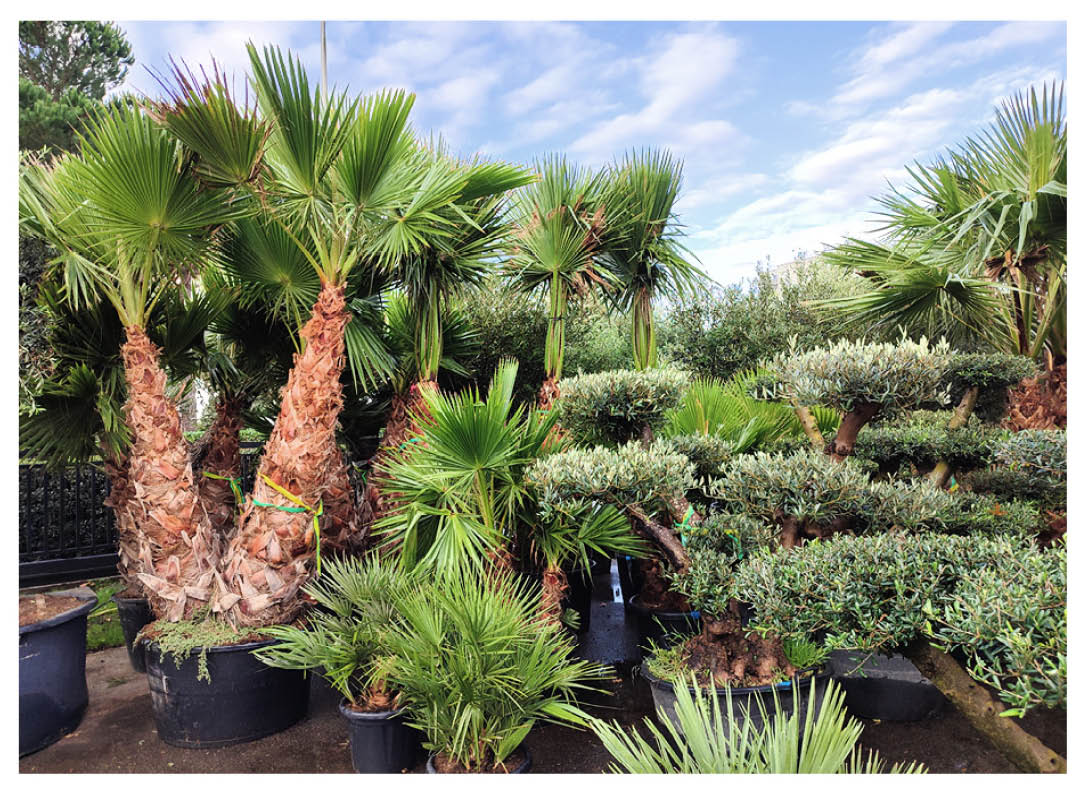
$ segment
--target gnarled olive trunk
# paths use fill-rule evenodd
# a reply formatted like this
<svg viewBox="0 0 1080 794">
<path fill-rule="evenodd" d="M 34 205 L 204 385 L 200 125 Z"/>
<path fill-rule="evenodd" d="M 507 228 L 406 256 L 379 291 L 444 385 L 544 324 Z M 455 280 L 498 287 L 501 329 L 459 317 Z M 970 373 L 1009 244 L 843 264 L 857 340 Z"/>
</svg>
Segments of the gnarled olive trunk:
<svg viewBox="0 0 1080 794">
<path fill-rule="evenodd" d="M 237 503 L 235 494 L 239 491 L 239 478 L 241 473 L 240 441 L 239 437 L 245 400 L 235 395 L 222 395 L 217 404 L 214 422 L 205 434 L 203 442 L 193 455 L 193 464 L 198 475 L 199 499 L 205 509 L 215 535 L 224 543 L 230 539 L 236 528 Z M 237 483 L 235 491 L 232 483 Z"/>
<path fill-rule="evenodd" d="M 130 520 L 135 536 L 135 549 L 125 549 L 125 557 L 134 552 L 134 566 L 156 616 L 174 620 L 189 616 L 194 609 L 209 599 L 219 550 L 205 513 L 200 506 L 187 444 L 181 432 L 179 413 L 165 394 L 166 376 L 158 362 L 158 350 L 141 328 L 129 325 L 121 351 L 128 388 L 126 415 L 133 437 L 128 473 L 131 489 L 123 509 L 129 513 L 120 523 Z"/>
<path fill-rule="evenodd" d="M 825 448 L 825 452 L 836 462 L 843 462 L 854 451 L 856 439 L 859 432 L 880 410 L 881 406 L 875 403 L 858 403 L 844 415 L 834 440 Z"/>
<path fill-rule="evenodd" d="M 280 411 L 261 458 L 255 483 L 240 517 L 238 529 L 222 560 L 221 589 L 213 606 L 237 626 L 261 626 L 292 621 L 301 607 L 297 594 L 316 566 L 317 541 L 315 520 L 321 504 L 324 513 L 327 490 L 341 464 L 334 429 L 343 403 L 340 378 L 344 365 L 344 329 L 350 318 L 344 299 L 344 286 L 323 285 L 311 316 L 300 333 L 305 342 L 304 351 L 294 357 L 294 364 L 282 393 Z"/>
<path fill-rule="evenodd" d="M 1023 772 L 1066 772 L 1066 760 L 1023 729 L 1011 718 L 999 716 L 1006 709 L 988 691 L 972 679 L 960 664 L 948 654 L 932 646 L 923 639 L 903 648 L 903 653 L 927 679 L 937 687 L 978 731 L 988 738 L 1000 752 Z"/>
<path fill-rule="evenodd" d="M 947 426 L 948 430 L 954 430 L 966 425 L 974 409 L 979 393 L 979 386 L 970 386 L 966 391 L 960 402 L 957 406 Z M 944 459 L 937 462 L 934 468 L 926 477 L 939 488 L 944 488 L 952 473 L 952 468 Z"/>
</svg>

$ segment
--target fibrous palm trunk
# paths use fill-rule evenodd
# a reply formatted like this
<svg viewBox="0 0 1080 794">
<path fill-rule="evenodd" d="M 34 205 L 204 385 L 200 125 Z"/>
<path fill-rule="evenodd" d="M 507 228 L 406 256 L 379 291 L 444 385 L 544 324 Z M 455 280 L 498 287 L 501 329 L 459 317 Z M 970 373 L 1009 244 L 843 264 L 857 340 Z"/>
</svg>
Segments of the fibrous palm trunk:
<svg viewBox="0 0 1080 794">
<path fill-rule="evenodd" d="M 225 543 L 229 540 L 236 527 L 236 496 L 238 485 L 235 489 L 231 482 L 237 483 L 241 474 L 241 464 L 239 435 L 242 424 L 243 399 L 235 395 L 221 395 L 217 405 L 215 419 L 205 436 L 205 442 L 193 456 L 194 465 L 198 474 L 199 499 L 205 509 L 215 536 Z"/>
<path fill-rule="evenodd" d="M 385 477 L 388 455 L 395 450 L 402 450 L 419 439 L 419 427 L 415 417 L 426 413 L 426 406 L 424 396 L 425 391 L 438 391 L 438 384 L 433 380 L 415 382 L 404 393 L 395 393 L 391 400 L 391 407 L 383 435 L 371 465 L 371 474 L 365 492 L 365 502 L 370 508 L 374 520 L 386 514 L 391 507 L 392 497 L 383 491 L 378 485 L 378 481 Z"/>
<path fill-rule="evenodd" d="M 349 475 L 348 466 L 339 448 L 335 447 L 335 454 L 323 499 L 324 513 L 320 526 L 325 551 L 356 555 L 363 551 L 371 523 L 371 511 L 363 505 L 358 505 Z"/>
<path fill-rule="evenodd" d="M 127 453 L 116 455 L 107 449 L 102 449 L 104 468 L 111 488 L 103 504 L 113 511 L 118 543 L 118 571 L 125 584 L 124 594 L 131 597 L 142 596 L 143 587 L 137 576 L 139 551 L 138 535 L 128 505 L 133 489 L 129 475 L 130 457 Z"/>
<path fill-rule="evenodd" d="M 214 608 L 238 626 L 258 626 L 289 622 L 295 618 L 301 606 L 297 593 L 316 566 L 317 541 L 315 519 L 321 503 L 325 515 L 327 490 L 340 468 L 340 453 L 336 446 L 335 427 L 343 402 L 340 378 L 344 365 L 344 330 L 350 318 L 344 299 L 344 286 L 323 285 L 311 316 L 300 333 L 306 344 L 302 353 L 297 355 L 282 394 L 281 409 L 263 453 L 255 482 L 239 520 L 238 531 L 230 543 L 222 563 L 223 590 L 216 595 Z M 287 491 L 293 498 L 283 495 L 277 488 Z"/>
<path fill-rule="evenodd" d="M 134 564 L 156 616 L 174 620 L 189 616 L 195 608 L 209 599 L 218 557 L 218 548 L 205 513 L 200 507 L 187 444 L 181 432 L 179 413 L 165 394 L 166 376 L 158 362 L 158 350 L 140 327 L 131 326 L 126 329 L 126 340 L 121 349 L 128 389 L 127 418 L 134 439 L 129 458 L 130 493 L 122 510 L 130 514 L 120 522 L 131 520 L 136 536 L 134 554 Z"/>
</svg>

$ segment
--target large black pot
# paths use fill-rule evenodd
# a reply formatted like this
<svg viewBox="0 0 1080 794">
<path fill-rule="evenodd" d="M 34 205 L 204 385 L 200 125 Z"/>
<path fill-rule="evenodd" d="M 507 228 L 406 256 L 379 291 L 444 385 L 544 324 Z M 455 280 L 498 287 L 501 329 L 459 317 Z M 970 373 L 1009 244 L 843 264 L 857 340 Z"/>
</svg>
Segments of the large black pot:
<svg viewBox="0 0 1080 794">
<path fill-rule="evenodd" d="M 747 718 L 760 731 L 778 711 L 790 716 L 798 703 L 800 727 L 805 725 L 810 699 L 811 681 L 814 682 L 815 713 L 819 713 L 827 682 L 831 676 L 827 668 L 819 671 L 799 671 L 795 679 L 772 685 L 730 688 L 736 731 Z M 657 715 L 665 712 L 677 730 L 682 734 L 682 727 L 675 711 L 675 695 L 672 683 L 658 678 L 650 672 L 646 661 L 641 667 L 642 676 L 649 682 Z M 721 702 L 721 719 L 723 723 L 719 728 L 728 736 L 730 730 L 726 700 L 726 690 L 717 687 Z"/>
<path fill-rule="evenodd" d="M 76 598 L 83 602 L 80 606 L 54 617 L 19 628 L 19 757 L 41 750 L 75 729 L 80 723 L 88 704 L 88 692 L 85 675 L 87 616 L 93 609 L 97 601 L 96 595 L 86 587 L 49 594 Z"/>
<path fill-rule="evenodd" d="M 532 757 L 527 747 L 521 744 L 520 749 L 524 751 L 524 760 L 515 768 L 509 771 L 508 774 L 521 774 L 529 772 L 532 766 Z M 428 757 L 426 766 L 428 774 L 439 774 L 434 765 L 434 753 Z"/>
<path fill-rule="evenodd" d="M 835 651 L 830 658 L 834 674 L 846 693 L 845 704 L 851 714 L 860 718 L 893 721 L 916 721 L 924 719 L 941 710 L 945 700 L 944 696 L 933 684 L 926 680 L 910 662 L 899 654 L 889 657 L 879 654 L 866 654 L 862 652 Z"/>
<path fill-rule="evenodd" d="M 287 729 L 307 715 L 310 680 L 304 671 L 271 668 L 258 659 L 250 652 L 276 642 L 271 640 L 230 646 L 216 646 L 208 649 L 207 664 L 210 681 L 198 680 L 198 648 L 177 667 L 171 656 L 163 657 L 158 644 L 148 643 L 146 651 L 147 673 L 154 717 L 159 737 L 167 744 L 188 748 L 214 748 L 247 742 Z"/>
<path fill-rule="evenodd" d="M 383 774 L 410 771 L 414 765 L 420 741 L 420 733 L 404 723 L 404 709 L 370 713 L 359 712 L 349 709 L 344 699 L 339 705 L 339 710 L 348 723 L 352 764 L 355 772 Z"/>
<path fill-rule="evenodd" d="M 640 560 L 624 555 L 619 555 L 616 559 L 619 584 L 624 610 L 629 611 L 629 600 L 640 592 L 642 584 L 642 577 L 640 569 Z"/>
<path fill-rule="evenodd" d="M 141 642 L 135 643 L 136 636 L 143 627 L 154 620 L 154 616 L 147 599 L 142 597 L 128 598 L 113 595 L 112 600 L 117 606 L 118 614 L 127 649 L 129 660 L 134 670 L 141 673 L 146 671 L 145 644 Z"/>
<path fill-rule="evenodd" d="M 653 643 L 662 648 L 668 648 L 687 635 L 697 635 L 701 630 L 700 612 L 695 611 L 687 612 L 652 609 L 638 603 L 639 595 L 635 595 L 629 600 L 628 609 L 630 619 L 627 624 L 638 633 L 637 645 L 644 651 Z"/>
</svg>

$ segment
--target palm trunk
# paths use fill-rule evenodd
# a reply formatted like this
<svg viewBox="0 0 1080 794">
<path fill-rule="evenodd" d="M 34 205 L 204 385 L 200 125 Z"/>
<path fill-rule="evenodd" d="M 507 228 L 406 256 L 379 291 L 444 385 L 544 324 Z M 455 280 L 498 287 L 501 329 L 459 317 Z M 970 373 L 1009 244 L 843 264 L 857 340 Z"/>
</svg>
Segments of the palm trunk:
<svg viewBox="0 0 1080 794">
<path fill-rule="evenodd" d="M 364 511 L 357 504 L 347 465 L 339 448 L 335 447 L 336 453 L 327 487 L 323 497 L 324 517 L 320 519 L 320 530 L 323 534 L 324 551 L 357 555 L 362 552 L 371 524 L 371 513 L 367 511 L 366 519 L 361 515 Z"/>
<path fill-rule="evenodd" d="M 541 387 L 538 398 L 538 406 L 540 410 L 550 411 L 559 395 L 558 383 L 561 378 L 565 348 L 565 317 L 567 306 L 567 287 L 561 278 L 556 278 L 551 285 L 550 296 L 550 309 L 545 346 L 545 379 Z"/>
<path fill-rule="evenodd" d="M 134 437 L 129 460 L 130 494 L 124 509 L 129 512 L 136 538 L 135 567 L 156 615 L 173 621 L 189 616 L 199 605 L 209 599 L 218 552 L 207 518 L 199 503 L 187 444 L 182 434 L 177 409 L 165 394 L 166 377 L 158 362 L 158 350 L 141 328 L 129 325 L 121 351 L 128 388 L 126 415 Z"/>
<path fill-rule="evenodd" d="M 958 405 L 948 425 L 948 430 L 954 430 L 966 425 L 975 407 L 979 392 L 979 387 L 975 385 L 969 387 Z M 952 468 L 945 459 L 937 462 L 934 468 L 926 477 L 939 488 L 944 488 L 949 479 L 952 472 Z"/>
<path fill-rule="evenodd" d="M 282 393 L 281 408 L 263 454 L 251 494 L 245 504 L 237 532 L 228 546 L 222 565 L 222 582 L 213 607 L 235 625 L 258 626 L 292 622 L 301 607 L 297 594 L 316 566 L 316 513 L 325 498 L 340 459 L 335 440 L 335 427 L 343 402 L 340 378 L 344 365 L 344 331 L 350 317 L 345 305 L 344 286 L 323 285 L 311 316 L 300 333 L 306 344 L 302 353 L 297 356 Z M 283 495 L 271 483 L 288 492 L 302 505 Z"/>
<path fill-rule="evenodd" d="M 636 369 L 643 370 L 655 367 L 657 362 L 657 352 L 650 293 L 647 289 L 642 288 L 634 296 L 632 307 L 632 339 L 634 360 Z"/>
<path fill-rule="evenodd" d="M 129 475 L 130 465 L 130 456 L 126 454 L 118 456 L 103 448 L 102 453 L 106 475 L 110 484 L 110 490 L 104 502 L 105 506 L 112 509 L 118 540 L 118 571 L 125 584 L 124 593 L 131 597 L 143 596 L 143 586 L 137 576 L 138 570 L 138 535 L 128 505 L 133 489 Z"/>
<path fill-rule="evenodd" d="M 921 640 L 903 649 L 903 653 L 927 679 L 937 686 L 969 722 L 993 744 L 999 751 L 1022 771 L 1066 773 L 1066 760 L 1023 729 L 1010 718 L 1000 716 L 1005 709 L 989 692 L 970 678 L 966 671 L 948 654 Z"/>
<path fill-rule="evenodd" d="M 235 395 L 221 395 L 217 405 L 215 419 L 205 436 L 205 442 L 193 456 L 194 464 L 199 475 L 199 499 L 205 509 L 215 536 L 227 543 L 236 529 L 236 492 L 230 480 L 237 481 L 241 474 L 241 464 L 239 434 L 242 424 L 243 399 Z"/>
<path fill-rule="evenodd" d="M 377 484 L 385 475 L 388 455 L 394 450 L 401 450 L 418 438 L 419 429 L 413 417 L 426 411 L 423 395 L 426 390 L 439 391 L 436 381 L 423 381 L 413 384 L 402 394 L 395 393 L 392 398 L 390 411 L 384 433 L 371 465 L 371 472 L 365 493 L 365 499 L 372 512 L 372 520 L 376 520 L 390 510 L 392 499 Z"/>
<path fill-rule="evenodd" d="M 559 565 L 552 563 L 542 572 L 542 579 L 540 605 L 540 615 L 542 620 L 555 624 L 559 623 L 563 614 L 562 599 L 569 588 L 569 584 L 565 573 Z"/>
</svg>

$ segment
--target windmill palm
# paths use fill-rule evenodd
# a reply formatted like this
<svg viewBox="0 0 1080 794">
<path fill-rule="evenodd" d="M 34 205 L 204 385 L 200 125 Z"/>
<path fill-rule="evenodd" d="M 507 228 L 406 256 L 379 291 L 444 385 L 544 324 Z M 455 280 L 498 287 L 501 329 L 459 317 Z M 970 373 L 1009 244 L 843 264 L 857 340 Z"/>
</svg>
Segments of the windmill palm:
<svg viewBox="0 0 1080 794">
<path fill-rule="evenodd" d="M 951 341 L 985 343 L 998 350 L 1040 358 L 1048 355 L 1054 365 L 1066 358 L 1066 248 L 1067 216 L 1066 173 L 1067 139 L 1062 85 L 1043 86 L 1040 98 L 1034 87 L 1007 100 L 997 111 L 995 124 L 928 166 L 916 163 L 908 169 L 913 184 L 879 199 L 884 237 L 880 243 L 849 239 L 824 255 L 831 261 L 865 276 L 872 287 L 868 293 L 828 302 L 855 323 L 904 327 L 909 333 L 942 335 Z"/>
<path fill-rule="evenodd" d="M 216 75 L 201 82 L 177 68 L 170 99 L 156 107 L 163 124 L 195 152 L 197 165 L 210 178 L 257 196 L 263 221 L 276 227 L 295 245 L 319 280 L 318 296 L 299 335 L 301 347 L 282 393 L 281 408 L 261 459 L 254 488 L 245 504 L 238 530 L 223 557 L 222 586 L 213 606 L 236 624 L 259 625 L 292 620 L 300 606 L 296 594 L 319 559 L 319 512 L 325 508 L 326 490 L 337 478 L 341 460 L 334 431 L 343 402 L 341 381 L 350 316 L 346 290 L 349 281 L 392 270 L 405 261 L 421 260 L 435 250 L 447 256 L 446 243 L 473 221 L 462 207 L 516 185 L 520 177 L 511 168 L 482 165 L 469 170 L 447 167 L 445 158 L 431 158 L 416 145 L 406 123 L 414 99 L 403 92 L 387 92 L 351 101 L 343 94 L 312 91 L 299 61 L 271 47 L 260 53 L 248 46 L 259 110 L 235 104 L 228 84 Z"/>
<path fill-rule="evenodd" d="M 614 220 L 605 249 L 606 258 L 618 280 L 615 296 L 615 306 L 632 312 L 632 339 L 635 366 L 641 371 L 657 364 L 657 351 L 653 312 L 653 300 L 663 296 L 684 297 L 694 291 L 705 278 L 703 272 L 683 256 L 690 252 L 680 241 L 682 230 L 674 213 L 674 206 L 682 185 L 682 164 L 669 153 L 647 150 L 631 152 L 610 170 L 603 199 L 608 217 Z"/>
<path fill-rule="evenodd" d="M 605 208 L 601 201 L 601 177 L 569 164 L 563 156 L 549 156 L 536 165 L 541 180 L 518 191 L 514 201 L 513 212 L 514 231 L 510 242 L 510 258 L 505 266 L 514 287 L 526 294 L 546 294 L 549 307 L 544 363 L 545 379 L 540 391 L 538 404 L 541 409 L 548 410 L 559 395 L 558 382 L 562 376 L 565 347 L 565 320 L 571 298 L 584 295 L 594 288 L 607 289 L 612 285 L 610 275 L 598 260 L 606 223 Z"/>
<path fill-rule="evenodd" d="M 166 377 L 159 361 L 159 350 L 146 333 L 153 310 L 172 287 L 196 273 L 216 253 L 211 231 L 243 214 L 243 205 L 224 201 L 218 191 L 200 183 L 190 159 L 176 141 L 138 108 L 118 106 L 102 111 L 90 122 L 82 141 L 80 156 L 67 155 L 48 165 L 29 161 L 22 170 L 20 181 L 20 225 L 24 231 L 47 240 L 59 253 L 56 262 L 62 269 L 67 300 L 77 309 L 100 297 L 112 305 L 125 331 L 121 352 L 127 388 L 125 415 L 132 437 L 128 475 L 133 486 L 127 504 L 137 532 L 139 576 L 157 613 L 177 618 L 196 602 L 205 599 L 213 577 L 216 550 L 204 516 L 198 509 L 197 489 L 177 411 L 165 390 Z"/>
</svg>

